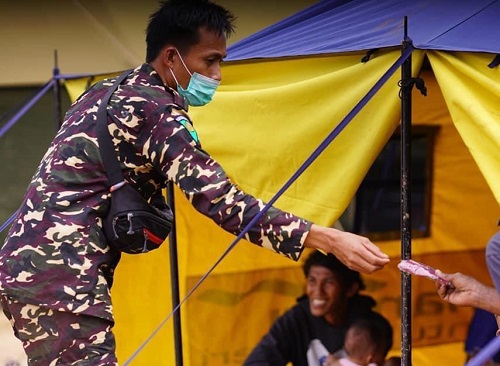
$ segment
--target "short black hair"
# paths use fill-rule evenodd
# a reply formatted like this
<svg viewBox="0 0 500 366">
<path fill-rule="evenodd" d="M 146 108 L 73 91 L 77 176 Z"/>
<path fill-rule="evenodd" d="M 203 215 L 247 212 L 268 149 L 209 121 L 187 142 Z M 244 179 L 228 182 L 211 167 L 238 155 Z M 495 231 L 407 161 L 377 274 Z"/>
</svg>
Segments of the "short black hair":
<svg viewBox="0 0 500 366">
<path fill-rule="evenodd" d="M 357 282 L 360 291 L 366 288 L 359 272 L 350 269 L 340 261 L 337 257 L 330 253 L 326 255 L 316 250 L 314 250 L 304 262 L 303 269 L 305 276 L 308 277 L 311 266 L 321 266 L 330 270 L 336 277 L 343 289 L 347 289 Z"/>
<path fill-rule="evenodd" d="M 199 41 L 199 28 L 204 27 L 209 31 L 214 33 L 220 36 L 224 35 L 228 38 L 234 31 L 234 24 L 235 17 L 231 12 L 209 0 L 168 0 L 161 2 L 161 6 L 155 13 L 151 14 L 147 28 L 146 35 L 146 42 L 147 46 L 146 55 L 146 62 L 151 62 L 156 58 L 163 47 L 168 44 L 174 45 L 180 52 L 184 52 Z"/>
</svg>

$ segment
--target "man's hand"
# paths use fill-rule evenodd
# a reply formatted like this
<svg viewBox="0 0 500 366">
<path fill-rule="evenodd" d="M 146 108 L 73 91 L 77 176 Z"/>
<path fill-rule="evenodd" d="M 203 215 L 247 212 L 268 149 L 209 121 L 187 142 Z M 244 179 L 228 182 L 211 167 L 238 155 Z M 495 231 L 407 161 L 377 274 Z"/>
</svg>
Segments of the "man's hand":
<svg viewBox="0 0 500 366">
<path fill-rule="evenodd" d="M 331 253 L 334 255 L 349 268 L 367 274 L 383 268 L 389 261 L 389 257 L 367 238 L 365 237 L 331 228 L 324 227 L 313 224 L 304 244 L 307 247 L 317 249 L 326 253 Z"/>
<path fill-rule="evenodd" d="M 500 314 L 500 296 L 496 289 L 490 286 L 485 285 L 474 278 L 461 273 L 445 274 L 438 270 L 435 272 L 440 276 L 449 281 L 451 285 L 444 285 L 437 282 L 436 284 L 438 295 L 444 300 L 459 306 L 467 306 L 476 307 L 496 314 Z"/>
</svg>

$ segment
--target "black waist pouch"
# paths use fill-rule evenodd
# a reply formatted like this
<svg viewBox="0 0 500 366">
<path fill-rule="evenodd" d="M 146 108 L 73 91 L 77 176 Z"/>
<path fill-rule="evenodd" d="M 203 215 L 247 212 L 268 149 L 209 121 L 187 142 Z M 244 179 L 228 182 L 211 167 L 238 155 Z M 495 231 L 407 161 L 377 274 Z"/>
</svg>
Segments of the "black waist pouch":
<svg viewBox="0 0 500 366">
<path fill-rule="evenodd" d="M 103 219 L 103 226 L 105 235 L 108 240 L 110 246 L 120 251 L 131 254 L 144 253 L 159 248 L 162 243 L 166 240 L 173 226 L 173 214 L 170 208 L 166 203 L 165 199 L 160 191 L 154 194 L 149 203 L 129 184 L 125 184 L 121 187 L 111 192 L 111 202 L 109 210 L 107 214 Z"/>
<path fill-rule="evenodd" d="M 107 113 L 107 106 L 109 99 L 120 83 L 125 79 L 129 72 L 121 75 L 107 93 L 99 106 L 97 114 L 97 134 L 101 156 L 110 186 L 111 198 L 109 210 L 103 218 L 103 230 L 110 246 L 122 252 L 131 254 L 144 253 L 159 248 L 168 236 L 173 227 L 173 214 L 160 190 L 154 193 L 149 202 L 133 187 L 126 182 L 119 164 L 108 128 Z"/>
</svg>

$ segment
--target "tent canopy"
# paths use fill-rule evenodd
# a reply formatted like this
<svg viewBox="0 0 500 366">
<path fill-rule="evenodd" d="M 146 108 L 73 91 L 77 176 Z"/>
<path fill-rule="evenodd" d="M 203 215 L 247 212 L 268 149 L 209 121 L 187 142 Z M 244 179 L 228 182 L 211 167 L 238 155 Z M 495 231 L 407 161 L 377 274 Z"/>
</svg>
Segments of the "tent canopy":
<svg viewBox="0 0 500 366">
<path fill-rule="evenodd" d="M 213 101 L 207 107 L 190 109 L 190 113 L 204 146 L 243 190 L 268 201 L 333 128 L 350 112 L 401 54 L 399 47 L 404 36 L 403 17 L 408 16 L 408 35 L 418 49 L 412 55 L 412 76 L 425 78 L 429 93 L 425 98 L 415 93 L 414 114 L 416 123 L 441 127 L 434 153 L 431 229 L 430 237 L 415 239 L 413 254 L 420 256 L 423 262 L 451 271 L 456 263 L 461 263 L 461 270 L 485 281 L 488 272 L 478 258 L 483 258 L 483 246 L 494 227 L 500 200 L 500 129 L 498 96 L 500 92 L 500 68 L 485 67 L 499 50 L 500 26 L 492 21 L 499 13 L 499 1 L 457 1 L 331 0 L 321 2 L 229 47 L 228 60 L 241 60 L 223 64 L 223 81 Z M 240 364 L 276 316 L 290 306 L 302 290 L 300 265 L 251 245 L 238 245 L 193 295 L 183 313 L 185 355 L 190 365 Z M 396 72 L 383 87 L 349 124 L 328 148 L 277 202 L 277 206 L 320 224 L 331 225 L 344 212 L 366 172 L 400 121 L 399 76 Z M 116 328 L 120 357 L 130 354 L 164 316 L 168 296 L 167 289 L 150 278 L 161 278 L 168 252 L 165 246 L 157 252 L 141 258 L 123 256 L 115 281 L 114 296 L 117 324 Z M 205 273 L 234 238 L 194 210 L 181 194 L 176 194 L 176 223 L 178 242 L 181 293 L 186 293 Z M 468 310 L 436 305 L 434 284 L 430 281 L 414 279 L 415 329 L 421 336 L 413 346 L 418 347 L 461 341 L 469 318 Z M 394 284 L 400 280 L 400 273 L 393 261 L 386 269 L 370 276 L 367 290 L 374 294 L 384 314 L 397 325 L 400 315 L 400 291 Z M 158 356 L 168 352 L 159 337 L 139 356 L 149 364 L 158 364 Z M 392 257 L 399 257 L 401 244 L 397 240 L 378 243 Z M 415 365 L 432 365 L 436 358 L 420 352 Z M 381 49 L 367 64 L 359 61 L 365 50 Z M 429 58 L 432 71 L 420 72 L 424 55 Z M 462 361 L 458 351 L 445 355 L 458 357 Z M 212 332 L 215 320 L 218 331 Z"/>
<path fill-rule="evenodd" d="M 408 34 L 415 48 L 452 51 L 463 51 L 500 53 L 500 43 L 491 40 L 500 40 L 500 28 L 497 24 L 500 11 L 500 0 L 452 1 L 418 0 L 414 1 L 386 0 L 382 2 L 377 0 L 325 0 L 258 32 L 231 46 L 228 51 L 228 60 L 313 55 L 375 49 L 400 46 L 404 35 L 404 16 L 408 18 Z"/>
<path fill-rule="evenodd" d="M 377 50 L 379 54 L 392 50 L 397 50 L 404 38 L 404 17 L 408 19 L 408 36 L 412 41 L 414 47 L 427 55 L 442 88 L 455 125 L 494 192 L 498 203 L 500 201 L 500 191 L 496 183 L 500 177 L 498 166 L 498 156 L 500 132 L 496 109 L 496 96 L 500 94 L 500 67 L 495 67 L 500 61 L 500 44 L 495 40 L 500 39 L 500 29 L 497 18 L 500 13 L 500 0 L 450 1 L 417 0 L 413 1 L 387 0 L 324 0 L 232 45 L 228 50 L 228 61 L 259 59 L 263 62 L 282 57 L 311 57 Z"/>
</svg>

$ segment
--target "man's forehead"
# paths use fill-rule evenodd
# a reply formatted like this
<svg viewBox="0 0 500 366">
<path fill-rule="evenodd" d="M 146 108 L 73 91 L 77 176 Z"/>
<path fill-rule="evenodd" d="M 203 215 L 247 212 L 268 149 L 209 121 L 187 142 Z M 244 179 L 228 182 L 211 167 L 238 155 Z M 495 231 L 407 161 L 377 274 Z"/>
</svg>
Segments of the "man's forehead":
<svg viewBox="0 0 500 366">
<path fill-rule="evenodd" d="M 315 265 L 311 266 L 309 273 L 309 276 L 313 275 L 312 274 L 316 275 L 320 275 L 324 277 L 330 277 L 335 278 L 337 277 L 336 274 L 329 269 L 325 267 L 321 266 L 313 266 Z"/>
<path fill-rule="evenodd" d="M 226 49 L 214 48 L 210 47 L 206 45 L 197 45 L 199 46 L 194 46 L 187 52 L 191 56 L 195 56 L 203 58 L 209 58 L 222 59 L 226 57 L 227 55 Z"/>
<path fill-rule="evenodd" d="M 199 33 L 199 42 L 193 47 L 199 46 L 213 49 L 223 53 L 227 52 L 226 51 L 226 39 L 224 34 L 220 34 L 216 32 L 209 31 L 203 28 L 200 28 Z"/>
</svg>

